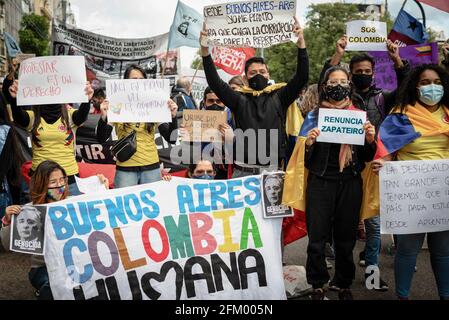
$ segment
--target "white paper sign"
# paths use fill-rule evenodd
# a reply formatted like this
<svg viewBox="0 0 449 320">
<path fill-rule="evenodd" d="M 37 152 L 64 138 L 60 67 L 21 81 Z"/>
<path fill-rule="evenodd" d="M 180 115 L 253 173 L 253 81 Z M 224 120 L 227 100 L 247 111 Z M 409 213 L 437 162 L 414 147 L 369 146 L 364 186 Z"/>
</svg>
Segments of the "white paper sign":
<svg viewBox="0 0 449 320">
<path fill-rule="evenodd" d="M 123 80 L 106 80 L 106 94 L 110 104 L 108 112 L 108 121 L 121 123 L 160 122 L 171 122 L 171 114 L 167 102 L 170 97 L 170 81 L 167 79 L 127 79 Z"/>
<path fill-rule="evenodd" d="M 101 183 L 99 178 L 97 176 L 93 176 L 86 178 L 79 178 L 75 176 L 76 183 L 81 193 L 86 194 L 94 194 L 103 192 L 107 190 L 104 184 Z"/>
<path fill-rule="evenodd" d="M 21 62 L 19 72 L 19 85 L 17 99 L 17 105 L 37 105 L 67 103 L 81 103 L 88 102 L 88 98 L 85 92 L 85 88 L 87 80 L 86 77 L 85 60 L 83 56 L 46 56 L 27 59 Z"/>
<path fill-rule="evenodd" d="M 320 134 L 317 138 L 317 142 L 323 142 L 358 145 L 364 145 L 365 141 L 365 133 L 363 129 L 363 126 L 366 121 L 366 112 L 353 110 L 344 110 L 319 108 L 318 127 L 320 130 Z"/>
<path fill-rule="evenodd" d="M 449 159 L 444 160 L 408 161 L 391 161 L 386 163 L 380 172 L 380 202 L 381 224 L 381 233 L 386 234 L 407 234 L 433 232 L 449 230 Z"/>
<path fill-rule="evenodd" d="M 289 1 L 273 0 L 275 1 L 236 2 L 205 6 L 203 11 L 208 32 L 207 38 L 203 40 L 203 45 L 208 46 L 241 47 L 266 48 L 276 44 L 294 41 L 294 21 L 293 17 L 296 13 L 296 1 Z"/>
<path fill-rule="evenodd" d="M 385 22 L 374 21 L 368 20 L 355 20 L 347 23 L 347 30 L 346 32 L 348 40 L 346 51 L 387 51 L 386 43 L 387 37 L 387 26 Z"/>
</svg>

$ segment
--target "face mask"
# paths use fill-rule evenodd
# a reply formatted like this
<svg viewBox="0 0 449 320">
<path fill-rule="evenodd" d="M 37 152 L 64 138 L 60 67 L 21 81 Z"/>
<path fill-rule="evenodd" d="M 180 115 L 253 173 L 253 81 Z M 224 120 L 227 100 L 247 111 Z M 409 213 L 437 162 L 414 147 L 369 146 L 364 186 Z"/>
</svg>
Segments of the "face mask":
<svg viewBox="0 0 449 320">
<path fill-rule="evenodd" d="M 206 106 L 206 108 L 205 106 L 206 110 L 217 111 L 222 111 L 226 108 L 216 104 L 214 104 L 210 106 Z"/>
<path fill-rule="evenodd" d="M 191 177 L 195 179 L 206 180 L 213 180 L 214 178 L 215 177 L 205 174 L 204 175 L 198 176 L 193 176 Z"/>
<path fill-rule="evenodd" d="M 341 101 L 345 99 L 349 96 L 350 92 L 350 88 L 348 87 L 344 87 L 340 84 L 336 86 L 326 86 L 325 91 L 326 94 L 328 99 L 331 99 L 335 101 Z"/>
<path fill-rule="evenodd" d="M 425 85 L 418 88 L 419 92 L 419 100 L 426 104 L 426 105 L 433 106 L 439 103 L 442 98 L 444 95 L 444 89 L 442 85 L 434 84 L 428 84 L 430 85 Z"/>
<path fill-rule="evenodd" d="M 262 75 L 260 74 L 258 74 L 248 80 L 249 87 L 257 91 L 261 91 L 262 90 L 268 86 L 268 79 L 266 78 Z"/>
<path fill-rule="evenodd" d="M 373 75 L 361 74 L 353 74 L 352 77 L 352 82 L 357 89 L 363 90 L 371 86 L 373 78 Z"/>
<path fill-rule="evenodd" d="M 59 186 L 61 187 L 48 188 L 47 194 L 47 198 L 48 200 L 57 201 L 61 200 L 65 191 L 65 186 Z"/>
</svg>

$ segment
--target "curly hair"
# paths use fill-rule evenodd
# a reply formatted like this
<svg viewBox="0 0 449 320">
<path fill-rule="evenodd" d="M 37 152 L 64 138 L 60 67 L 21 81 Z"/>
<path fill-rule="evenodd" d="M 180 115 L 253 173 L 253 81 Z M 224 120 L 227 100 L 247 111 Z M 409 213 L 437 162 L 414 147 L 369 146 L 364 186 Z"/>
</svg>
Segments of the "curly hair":
<svg viewBox="0 0 449 320">
<path fill-rule="evenodd" d="M 443 97 L 439 103 L 443 105 L 447 108 L 449 107 L 449 74 L 440 66 L 433 64 L 424 64 L 416 67 L 411 71 L 401 85 L 398 90 L 396 102 L 400 108 L 400 112 L 403 113 L 407 106 L 414 106 L 419 99 L 419 95 L 417 90 L 419 79 L 422 73 L 428 70 L 431 70 L 436 72 L 440 78 L 442 85 L 444 89 L 444 93 Z"/>
</svg>

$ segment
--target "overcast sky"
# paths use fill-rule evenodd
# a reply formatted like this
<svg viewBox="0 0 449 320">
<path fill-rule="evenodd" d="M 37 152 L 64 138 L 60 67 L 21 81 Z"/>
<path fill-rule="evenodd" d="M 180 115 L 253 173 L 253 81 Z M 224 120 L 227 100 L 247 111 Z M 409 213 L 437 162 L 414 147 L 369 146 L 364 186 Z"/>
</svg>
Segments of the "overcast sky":
<svg viewBox="0 0 449 320">
<path fill-rule="evenodd" d="M 119 38 L 139 38 L 152 36 L 168 32 L 171 24 L 176 6 L 178 0 L 89 0 L 70 0 L 77 19 L 78 27 L 96 33 Z M 449 37 L 449 14 L 431 7 L 424 4 L 428 26 L 437 31 L 446 30 L 446 36 Z M 297 0 L 297 16 L 300 17 L 300 22 L 304 24 L 308 6 L 312 3 L 328 3 L 333 1 L 325 0 Z M 184 3 L 194 8 L 201 13 L 203 6 L 217 3 L 232 2 L 223 0 L 183 0 Z M 182 47 L 181 52 L 181 61 L 182 67 L 188 67 L 197 49 Z M 388 4 L 391 15 L 396 16 L 404 0 L 389 0 Z M 414 16 L 420 18 L 421 14 L 416 4 L 409 0 L 404 9 Z M 346 2 L 364 3 L 364 0 L 347 0 Z M 384 2 L 383 0 L 368 0 L 367 3 L 375 3 Z"/>
</svg>

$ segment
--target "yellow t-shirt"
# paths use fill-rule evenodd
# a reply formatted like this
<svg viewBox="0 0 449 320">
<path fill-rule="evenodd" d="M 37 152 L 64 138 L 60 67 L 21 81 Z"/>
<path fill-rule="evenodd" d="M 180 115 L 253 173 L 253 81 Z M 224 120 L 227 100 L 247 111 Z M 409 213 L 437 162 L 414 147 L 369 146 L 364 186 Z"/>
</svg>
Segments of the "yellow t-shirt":
<svg viewBox="0 0 449 320">
<path fill-rule="evenodd" d="M 440 135 L 425 137 L 420 137 L 415 140 L 402 148 L 398 151 L 397 158 L 399 160 L 428 160 L 449 159 L 449 136 L 442 134 L 438 134 Z M 431 115 L 438 121 L 442 123 L 446 123 L 444 119 L 447 119 L 446 114 L 442 106 Z"/>
<path fill-rule="evenodd" d="M 68 109 L 69 123 L 72 124 L 68 131 L 60 117 L 54 124 L 48 124 L 41 116 L 41 121 L 37 130 L 36 136 L 33 135 L 32 140 L 32 151 L 33 155 L 32 162 L 32 170 L 36 170 L 37 166 L 42 162 L 46 160 L 53 160 L 63 167 L 67 175 L 74 175 L 78 173 L 78 168 L 75 156 L 75 152 L 74 143 L 77 126 L 73 124 L 72 119 L 73 113 L 77 110 L 73 109 Z M 31 132 L 34 121 L 34 111 L 25 111 L 28 113 L 30 120 L 27 130 Z"/>
<path fill-rule="evenodd" d="M 159 163 L 159 159 L 158 155 L 157 148 L 154 137 L 155 135 L 155 130 L 154 126 L 149 133 L 145 123 L 115 123 L 114 125 L 117 133 L 118 139 L 120 139 L 130 134 L 134 129 L 136 132 L 136 136 L 137 148 L 135 154 L 131 158 L 124 162 L 117 161 L 117 166 L 126 167 L 131 167 L 146 166 L 154 164 Z"/>
</svg>

